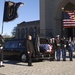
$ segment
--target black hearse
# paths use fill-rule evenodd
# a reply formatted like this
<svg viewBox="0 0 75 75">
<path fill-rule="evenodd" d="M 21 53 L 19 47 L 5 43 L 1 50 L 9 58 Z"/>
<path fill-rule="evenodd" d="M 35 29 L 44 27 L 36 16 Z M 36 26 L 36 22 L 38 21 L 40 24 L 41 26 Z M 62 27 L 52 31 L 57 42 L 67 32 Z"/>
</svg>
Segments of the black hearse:
<svg viewBox="0 0 75 75">
<path fill-rule="evenodd" d="M 4 52 L 4 56 L 12 56 L 19 57 L 22 61 L 26 61 L 26 48 L 25 44 L 26 40 L 22 39 L 14 39 L 6 41 L 3 48 Z M 43 37 L 37 37 L 37 38 L 33 40 L 35 51 L 35 57 L 31 57 L 34 59 L 37 60 L 42 60 L 46 58 L 51 59 L 49 60 L 53 60 L 55 57 L 55 52 L 56 51 L 52 50 L 49 52 L 50 51 L 46 52 L 48 51 L 44 49 L 43 46 L 40 45 L 46 45 L 44 44 L 48 45 L 47 44 L 49 45 L 49 42 L 47 38 Z"/>
</svg>

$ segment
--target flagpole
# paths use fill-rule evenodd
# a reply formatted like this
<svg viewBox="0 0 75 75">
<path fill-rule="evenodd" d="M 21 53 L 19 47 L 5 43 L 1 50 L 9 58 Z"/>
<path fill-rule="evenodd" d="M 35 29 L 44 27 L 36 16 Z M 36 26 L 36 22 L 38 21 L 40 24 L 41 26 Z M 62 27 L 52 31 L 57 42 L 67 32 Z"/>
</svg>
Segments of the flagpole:
<svg viewBox="0 0 75 75">
<path fill-rule="evenodd" d="M 3 34 L 4 25 L 4 21 L 2 19 L 2 29 L 1 34 Z M 4 17 L 4 9 L 3 11 L 3 19 Z M 7 0 L 4 0 L 4 7 L 5 5 L 5 1 Z"/>
<path fill-rule="evenodd" d="M 4 22 L 2 22 L 2 29 L 1 34 L 3 34 Z"/>
</svg>

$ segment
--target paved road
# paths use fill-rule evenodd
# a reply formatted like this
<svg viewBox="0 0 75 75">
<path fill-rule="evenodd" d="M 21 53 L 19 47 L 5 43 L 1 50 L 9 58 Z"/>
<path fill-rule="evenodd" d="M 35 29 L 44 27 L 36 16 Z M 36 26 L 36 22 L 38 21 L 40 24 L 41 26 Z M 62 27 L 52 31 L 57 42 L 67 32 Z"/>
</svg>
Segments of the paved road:
<svg viewBox="0 0 75 75">
<path fill-rule="evenodd" d="M 27 64 L 28 63 L 26 63 L 15 61 L 4 60 L 4 63 L 5 67 L 0 68 L 0 75 L 75 75 L 75 59 L 74 57 L 73 61 L 69 61 L 69 59 L 68 57 L 66 62 L 62 61 L 58 62 L 59 61 L 53 61 L 45 60 L 42 62 L 34 62 L 32 67 L 28 67 Z"/>
</svg>

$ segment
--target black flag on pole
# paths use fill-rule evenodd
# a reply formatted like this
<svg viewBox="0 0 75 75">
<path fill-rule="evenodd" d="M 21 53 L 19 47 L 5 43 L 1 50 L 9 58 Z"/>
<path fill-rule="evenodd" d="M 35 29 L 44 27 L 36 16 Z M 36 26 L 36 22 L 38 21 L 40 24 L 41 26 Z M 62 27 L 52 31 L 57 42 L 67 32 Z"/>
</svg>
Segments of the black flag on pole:
<svg viewBox="0 0 75 75">
<path fill-rule="evenodd" d="M 23 4 L 23 3 L 20 2 L 16 3 L 9 1 L 5 1 L 4 12 L 3 20 L 4 22 L 8 22 L 13 20 L 17 18 L 18 16 L 17 9 L 18 11 L 19 6 Z"/>
</svg>

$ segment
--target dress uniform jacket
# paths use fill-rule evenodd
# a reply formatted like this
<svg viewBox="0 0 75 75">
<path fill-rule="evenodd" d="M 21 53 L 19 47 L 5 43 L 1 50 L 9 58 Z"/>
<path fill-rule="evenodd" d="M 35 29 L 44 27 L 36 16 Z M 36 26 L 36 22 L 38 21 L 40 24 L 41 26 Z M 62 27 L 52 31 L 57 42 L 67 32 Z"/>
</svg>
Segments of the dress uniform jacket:
<svg viewBox="0 0 75 75">
<path fill-rule="evenodd" d="M 55 42 L 55 44 L 56 50 L 60 50 L 61 48 L 61 40 L 60 39 L 56 39 Z"/>
<path fill-rule="evenodd" d="M 61 48 L 63 49 L 67 47 L 67 43 L 66 39 L 62 40 L 61 41 Z"/>
</svg>

